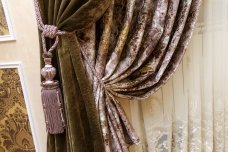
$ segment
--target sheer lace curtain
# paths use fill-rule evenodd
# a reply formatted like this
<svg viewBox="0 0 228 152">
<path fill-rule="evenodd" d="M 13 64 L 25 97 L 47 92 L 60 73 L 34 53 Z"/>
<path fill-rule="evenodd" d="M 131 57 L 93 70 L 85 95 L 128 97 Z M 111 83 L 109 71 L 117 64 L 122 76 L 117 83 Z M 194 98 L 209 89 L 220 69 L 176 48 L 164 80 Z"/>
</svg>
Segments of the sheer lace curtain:
<svg viewBox="0 0 228 152">
<path fill-rule="evenodd" d="M 187 152 L 228 152 L 228 0 L 203 0 L 202 7 L 198 23 L 181 66 L 167 84 L 155 94 L 145 101 L 141 102 L 136 102 L 121 101 L 129 117 L 141 140 L 140 144 L 129 148 L 131 152 Z"/>
</svg>

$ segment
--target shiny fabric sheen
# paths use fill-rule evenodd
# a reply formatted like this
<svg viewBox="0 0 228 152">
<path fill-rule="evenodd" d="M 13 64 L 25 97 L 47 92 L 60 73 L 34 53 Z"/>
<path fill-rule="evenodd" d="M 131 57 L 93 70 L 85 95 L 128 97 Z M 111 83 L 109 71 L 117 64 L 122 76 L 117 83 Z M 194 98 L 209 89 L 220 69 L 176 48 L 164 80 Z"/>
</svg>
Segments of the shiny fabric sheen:
<svg viewBox="0 0 228 152">
<path fill-rule="evenodd" d="M 131 125 L 117 97 L 132 99 L 144 99 L 158 90 L 161 86 L 165 84 L 175 71 L 180 63 L 182 59 L 191 36 L 198 14 L 201 0 L 97 0 L 83 1 L 71 0 L 61 1 L 63 0 L 48 1 L 40 0 L 43 12 L 43 16 L 47 19 L 47 24 L 56 25 L 59 29 L 67 31 L 76 31 L 74 34 L 62 36 L 56 55 L 58 59 L 57 63 L 59 67 L 60 77 L 62 81 L 62 85 L 67 123 L 66 133 L 62 135 L 49 135 L 48 142 L 48 152 L 87 152 L 91 152 L 95 151 L 100 152 L 127 152 L 129 145 L 138 143 L 139 139 Z"/>
<path fill-rule="evenodd" d="M 105 152 L 128 152 L 128 145 L 137 144 L 140 140 L 127 117 L 120 103 L 119 98 L 124 98 L 136 100 L 147 98 L 165 84 L 169 78 L 173 75 L 182 60 L 193 31 L 199 11 L 201 0 L 112 0 L 112 3 L 100 20 L 96 24 L 96 28 L 91 27 L 86 30 L 81 32 L 76 32 L 84 55 L 85 65 L 90 65 L 87 69 L 87 74 L 93 77 L 89 80 L 93 83 L 93 89 L 96 106 L 98 110 L 105 148 Z"/>
</svg>

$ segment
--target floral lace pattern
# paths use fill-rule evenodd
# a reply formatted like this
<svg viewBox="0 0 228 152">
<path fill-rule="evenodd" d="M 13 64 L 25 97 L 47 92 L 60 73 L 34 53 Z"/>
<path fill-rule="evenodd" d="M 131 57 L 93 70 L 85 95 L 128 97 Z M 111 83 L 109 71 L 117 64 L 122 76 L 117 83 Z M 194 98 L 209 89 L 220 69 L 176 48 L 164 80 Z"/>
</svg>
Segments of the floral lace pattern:
<svg viewBox="0 0 228 152">
<path fill-rule="evenodd" d="M 186 145 L 186 139 L 188 134 L 187 129 L 187 123 L 180 121 L 176 121 L 174 122 L 173 123 L 172 144 L 172 151 L 177 152 L 185 152 L 187 148 Z"/>
<path fill-rule="evenodd" d="M 224 136 L 225 138 L 224 132 L 225 132 L 224 128 L 225 130 L 224 125 L 224 112 L 222 111 L 216 111 L 214 115 L 214 131 L 216 134 L 214 136 L 214 141 L 217 142 L 213 145 L 215 145 L 214 147 L 214 151 L 217 152 L 224 151 L 224 138 L 225 140 Z"/>
<path fill-rule="evenodd" d="M 168 152 L 170 148 L 169 142 L 168 142 L 169 140 L 168 139 L 170 135 L 168 131 L 168 129 L 162 129 L 156 128 L 155 130 L 154 128 L 153 141 L 153 142 L 155 146 L 154 148 L 156 148 L 152 151 L 159 152 Z"/>
</svg>

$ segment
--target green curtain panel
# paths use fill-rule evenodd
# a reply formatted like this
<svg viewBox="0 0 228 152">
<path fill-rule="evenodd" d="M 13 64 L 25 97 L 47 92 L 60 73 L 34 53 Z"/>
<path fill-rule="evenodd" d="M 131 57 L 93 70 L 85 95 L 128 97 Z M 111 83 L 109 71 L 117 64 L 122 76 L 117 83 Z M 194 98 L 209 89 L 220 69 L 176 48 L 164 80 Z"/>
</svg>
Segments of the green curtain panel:
<svg viewBox="0 0 228 152">
<path fill-rule="evenodd" d="M 64 105 L 67 125 L 66 130 L 63 134 L 53 135 L 49 134 L 48 137 L 47 152 L 100 152 L 104 151 L 102 136 L 97 112 L 95 108 L 95 104 L 91 84 L 87 78 L 85 69 L 82 60 L 79 47 L 77 43 L 76 35 L 61 36 L 61 41 L 56 52 L 57 59 L 54 63 L 59 67 L 58 71 L 61 76 L 62 88 L 64 96 Z M 61 30 L 72 31 L 76 30 L 78 31 L 90 26 L 96 22 L 106 10 L 110 3 L 109 0 L 73 0 L 69 1 L 63 0 L 40 0 L 39 2 L 44 24 L 57 25 Z"/>
<path fill-rule="evenodd" d="M 56 52 L 58 68 L 62 86 L 67 125 L 65 134 L 53 135 L 49 135 L 48 142 L 48 152 L 91 152 L 95 151 L 102 152 L 127 152 L 129 145 L 138 143 L 139 139 L 127 118 L 127 117 L 117 98 L 139 99 L 143 99 L 152 94 L 167 82 L 167 81 L 176 70 L 181 61 L 193 31 L 199 11 L 201 0 L 92 0 L 88 1 L 68 0 L 39 0 L 44 20 L 44 24 L 55 25 L 62 31 L 74 31 L 75 33 L 62 36 Z"/>
</svg>

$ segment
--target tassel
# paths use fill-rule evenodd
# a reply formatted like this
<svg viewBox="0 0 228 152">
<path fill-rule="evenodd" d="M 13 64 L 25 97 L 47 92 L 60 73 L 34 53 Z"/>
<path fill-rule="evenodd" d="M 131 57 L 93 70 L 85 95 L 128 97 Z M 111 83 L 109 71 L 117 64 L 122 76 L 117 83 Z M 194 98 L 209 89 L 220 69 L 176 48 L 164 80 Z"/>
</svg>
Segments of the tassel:
<svg viewBox="0 0 228 152">
<path fill-rule="evenodd" d="M 45 117 L 46 127 L 48 133 L 52 134 L 56 134 L 63 133 L 65 128 L 65 122 L 62 102 L 62 96 L 61 91 L 59 87 L 59 82 L 55 80 L 53 80 L 56 74 L 56 70 L 51 64 L 51 58 L 44 58 L 45 66 L 41 71 L 41 75 L 44 77 L 45 81 L 42 82 L 42 88 L 41 92 L 43 108 Z"/>
</svg>

